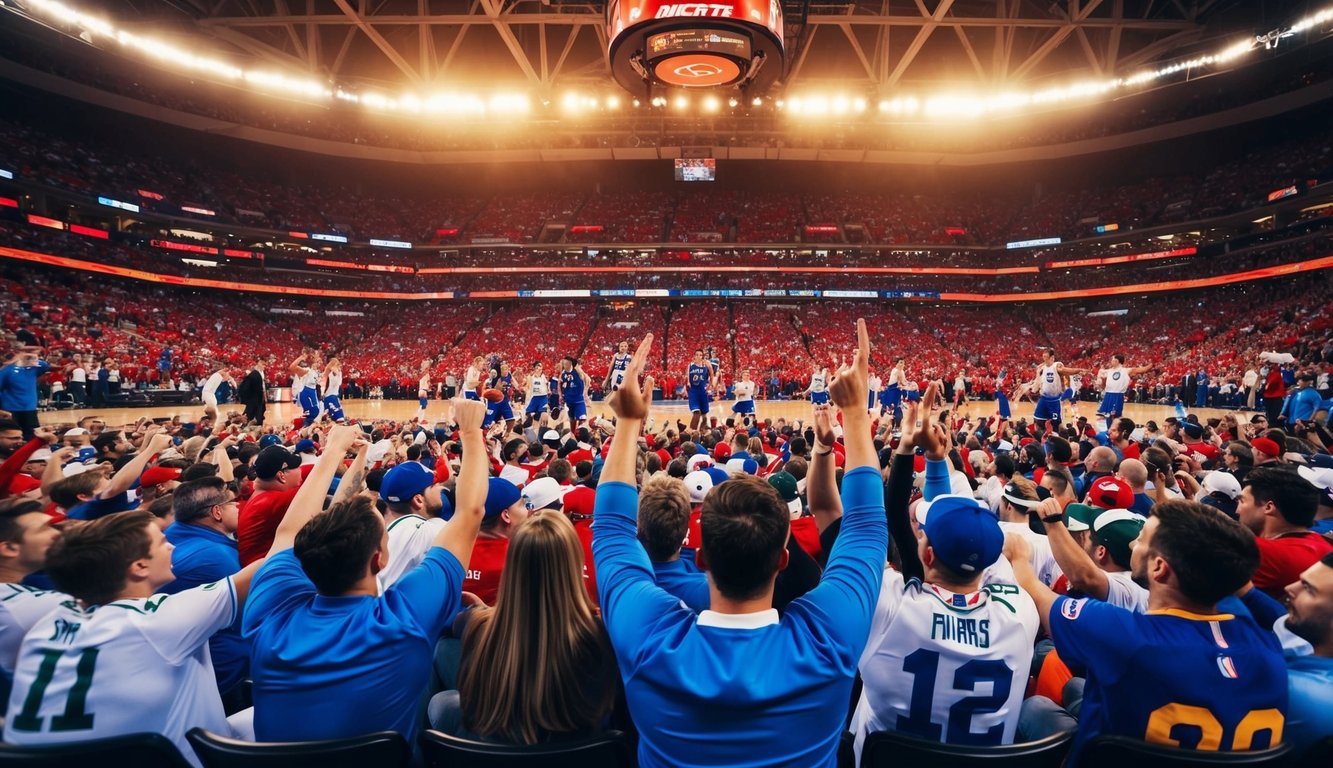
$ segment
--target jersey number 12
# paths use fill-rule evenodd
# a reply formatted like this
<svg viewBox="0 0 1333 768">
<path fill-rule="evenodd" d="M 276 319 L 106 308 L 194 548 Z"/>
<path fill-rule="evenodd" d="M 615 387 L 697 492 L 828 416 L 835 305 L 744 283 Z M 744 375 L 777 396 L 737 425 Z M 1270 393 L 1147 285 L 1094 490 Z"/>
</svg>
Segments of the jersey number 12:
<svg viewBox="0 0 1333 768">
<path fill-rule="evenodd" d="M 980 733 L 971 730 L 973 716 L 980 714 L 995 713 L 1004 705 L 1010 694 L 1014 673 L 1005 662 L 995 659 L 990 660 L 972 659 L 955 669 L 952 685 L 955 689 L 972 691 L 983 682 L 991 682 L 991 694 L 968 696 L 957 701 L 948 710 L 946 743 L 963 745 L 990 746 L 1001 745 L 1005 725 L 998 724 Z M 920 649 L 904 658 L 904 670 L 915 677 L 910 700 L 910 714 L 905 717 L 899 714 L 896 725 L 897 731 L 933 741 L 940 741 L 944 728 L 931 720 L 935 699 L 935 688 L 941 653 L 927 649 Z"/>
</svg>

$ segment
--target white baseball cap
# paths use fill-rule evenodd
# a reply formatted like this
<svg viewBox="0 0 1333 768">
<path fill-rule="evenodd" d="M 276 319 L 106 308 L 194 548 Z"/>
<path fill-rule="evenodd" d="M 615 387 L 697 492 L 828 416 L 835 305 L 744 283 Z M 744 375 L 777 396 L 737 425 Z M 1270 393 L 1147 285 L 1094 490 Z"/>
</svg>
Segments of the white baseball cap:
<svg viewBox="0 0 1333 768">
<path fill-rule="evenodd" d="M 691 504 L 701 504 L 707 494 L 713 487 L 713 479 L 709 473 L 702 471 L 692 471 L 683 479 L 690 497 Z"/>
<path fill-rule="evenodd" d="M 1212 471 L 1205 476 L 1202 483 L 1202 488 L 1210 494 L 1216 493 L 1224 495 L 1233 500 L 1237 499 L 1242 491 L 1241 485 L 1234 475 L 1223 471 Z"/>
<path fill-rule="evenodd" d="M 556 479 L 549 477 L 544 477 L 531 481 L 522 488 L 522 495 L 530 504 L 533 511 L 544 509 L 555 501 L 560 500 L 571 490 L 573 486 L 561 486 Z"/>
</svg>

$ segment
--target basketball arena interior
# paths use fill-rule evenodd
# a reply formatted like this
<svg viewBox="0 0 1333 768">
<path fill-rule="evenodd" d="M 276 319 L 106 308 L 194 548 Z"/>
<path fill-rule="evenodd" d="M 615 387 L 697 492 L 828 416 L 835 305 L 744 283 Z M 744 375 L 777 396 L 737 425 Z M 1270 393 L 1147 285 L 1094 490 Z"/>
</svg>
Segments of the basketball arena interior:
<svg viewBox="0 0 1333 768">
<path fill-rule="evenodd" d="M 1333 4 L 1250 0 L 605 0 L 0 0 L 0 314 L 7 348 L 0 390 L 0 686 L 7 697 L 0 760 L 16 764 L 544 766 L 936 766 L 983 759 L 1014 766 L 1333 765 Z"/>
</svg>

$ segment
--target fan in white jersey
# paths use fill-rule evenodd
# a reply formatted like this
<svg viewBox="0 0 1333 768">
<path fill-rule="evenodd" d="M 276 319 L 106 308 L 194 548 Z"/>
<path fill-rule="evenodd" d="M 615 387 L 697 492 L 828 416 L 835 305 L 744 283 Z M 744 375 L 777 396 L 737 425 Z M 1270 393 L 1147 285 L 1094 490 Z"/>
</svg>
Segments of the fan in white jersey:
<svg viewBox="0 0 1333 768">
<path fill-rule="evenodd" d="M 201 398 L 204 404 L 204 418 L 216 419 L 218 415 L 218 404 L 217 391 L 224 381 L 228 383 L 234 394 L 237 384 L 226 368 L 214 372 L 205 382 L 202 389 Z"/>
<path fill-rule="evenodd" d="M 740 380 L 733 383 L 733 393 L 735 400 L 732 407 L 732 412 L 739 415 L 754 417 L 756 413 L 754 400 L 755 384 L 751 379 L 749 369 L 743 369 Z"/>
<path fill-rule="evenodd" d="M 1006 535 L 1011 533 L 1022 537 L 1028 541 L 1031 550 L 1030 563 L 1041 582 L 1050 588 L 1064 575 L 1053 554 L 1047 537 L 1032 530 L 1028 521 L 1029 515 L 1039 504 L 1036 486 L 1020 475 L 1016 475 L 1004 486 L 999 505 L 1000 528 Z"/>
<path fill-rule="evenodd" d="M 402 576 L 421 563 L 446 523 L 439 515 L 443 505 L 443 484 L 436 484 L 434 474 L 418 462 L 409 461 L 395 466 L 385 474 L 380 485 L 379 496 L 385 504 L 384 516 L 389 544 L 389 557 L 387 565 L 376 575 L 381 594 Z"/>
<path fill-rule="evenodd" d="M 859 664 L 864 686 L 851 723 L 858 758 L 868 733 L 889 730 L 944 743 L 984 747 L 1014 742 L 1039 622 L 1034 604 L 1015 584 L 993 583 L 982 586 L 982 569 L 1002 555 L 1004 536 L 991 512 L 972 498 L 948 495 L 932 498 L 917 549 L 926 574 L 923 582 L 886 568 L 868 642 Z"/>
<path fill-rule="evenodd" d="M 1153 370 L 1156 366 L 1143 366 L 1131 368 L 1126 368 L 1124 355 L 1118 353 L 1113 355 L 1108 366 L 1098 371 L 1097 378 L 1102 382 L 1103 398 L 1096 413 L 1109 419 L 1122 417 L 1125 400 L 1125 394 L 1132 382 L 1133 378 Z"/>
<path fill-rule="evenodd" d="M 6 679 L 12 678 L 21 640 L 34 624 L 69 597 L 60 592 L 24 586 L 21 582 L 30 575 L 44 568 L 48 549 L 60 536 L 60 531 L 50 524 L 51 518 L 43 512 L 43 506 L 39 501 L 13 499 L 0 502 L 0 667 Z"/>
<path fill-rule="evenodd" d="M 19 648 L 3 741 L 21 746 L 64 743 L 146 732 L 160 733 L 172 741 L 190 762 L 199 765 L 184 735 L 193 726 L 253 740 L 253 731 L 234 729 L 225 716 L 208 648 L 210 635 L 235 621 L 248 593 L 252 577 L 265 561 L 261 558 L 229 578 L 169 595 L 156 592 L 174 579 L 171 567 L 172 547 L 148 512 L 134 511 L 109 515 L 67 530 L 49 550 L 45 570 L 59 588 L 71 597 L 37 622 Z M 320 507 L 314 500 L 333 477 L 332 459 L 312 473 L 310 490 L 294 499 L 276 532 L 272 551 L 289 548 L 297 532 Z M 360 430 L 343 426 L 330 433 L 326 453 L 337 455 L 338 463 Z M 170 444 L 170 435 L 157 434 L 144 451 L 157 454 Z M 364 467 L 364 449 L 358 461 Z"/>
<path fill-rule="evenodd" d="M 631 359 L 628 342 L 623 341 L 618 344 L 618 351 L 613 357 L 608 373 L 603 383 L 603 391 L 608 395 L 619 388 L 624 381 L 626 370 Z"/>
<path fill-rule="evenodd" d="M 322 388 L 322 411 L 336 422 L 345 424 L 345 415 L 341 406 L 340 395 L 343 378 L 340 360 L 335 357 L 329 360 L 321 376 Z"/>
</svg>

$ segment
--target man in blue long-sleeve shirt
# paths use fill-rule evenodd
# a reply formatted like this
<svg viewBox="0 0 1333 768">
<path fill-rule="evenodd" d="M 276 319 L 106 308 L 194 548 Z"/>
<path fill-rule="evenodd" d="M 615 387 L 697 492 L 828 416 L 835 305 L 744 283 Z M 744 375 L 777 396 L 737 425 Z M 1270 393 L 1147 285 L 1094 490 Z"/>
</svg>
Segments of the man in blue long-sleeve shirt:
<svg viewBox="0 0 1333 768">
<path fill-rule="evenodd" d="M 50 368 L 49 363 L 38 358 L 36 347 L 25 347 L 0 370 L 0 408 L 12 414 L 12 419 L 22 427 L 24 440 L 30 440 L 38 424 L 37 411 L 38 406 L 37 379 Z"/>
<path fill-rule="evenodd" d="M 845 514 L 820 585 L 790 603 L 781 618 L 772 607 L 775 575 L 785 565 L 790 513 L 770 485 L 752 478 L 734 478 L 710 491 L 701 512 L 701 565 L 709 572 L 710 609 L 696 615 L 654 584 L 653 566 L 636 537 L 635 444 L 647 414 L 649 382 L 641 390 L 638 379 L 651 345 L 651 334 L 641 343 L 611 404 L 619 419 L 596 499 L 593 546 L 602 610 L 625 684 L 626 698 L 640 732 L 640 766 L 834 766 L 857 662 L 865 646 L 888 548 L 883 489 L 867 416 L 869 339 L 863 321 L 858 321 L 858 348 L 852 365 L 841 367 L 830 386 L 831 397 L 843 409 L 847 470 L 841 490 Z"/>
<path fill-rule="evenodd" d="M 1311 420 L 1322 403 L 1322 399 L 1314 386 L 1314 376 L 1313 372 L 1305 371 L 1298 376 L 1298 387 L 1290 391 L 1281 414 L 1288 427 L 1294 426 L 1297 422 Z"/>
</svg>

